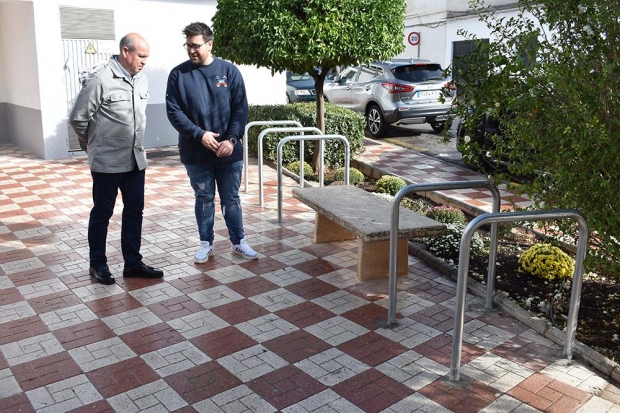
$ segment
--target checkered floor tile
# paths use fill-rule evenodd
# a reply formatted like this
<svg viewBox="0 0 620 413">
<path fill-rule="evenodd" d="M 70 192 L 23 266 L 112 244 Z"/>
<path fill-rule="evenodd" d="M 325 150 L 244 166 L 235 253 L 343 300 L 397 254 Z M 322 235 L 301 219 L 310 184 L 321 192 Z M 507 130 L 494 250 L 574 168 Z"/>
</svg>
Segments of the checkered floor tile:
<svg viewBox="0 0 620 413">
<path fill-rule="evenodd" d="M 97 285 L 88 275 L 87 227 L 91 201 L 91 179 L 84 156 L 45 162 L 11 145 L 0 145 L 0 411 L 45 412 L 372 412 L 620 412 L 620 390 L 606 378 L 579 362 L 559 359 L 560 348 L 516 320 L 496 312 L 466 313 L 460 383 L 448 381 L 454 311 L 455 284 L 416 258 L 410 259 L 411 272 L 398 282 L 398 326 L 387 328 L 387 280 L 360 283 L 356 280 L 357 242 L 312 243 L 314 212 L 289 195 L 296 182 L 284 179 L 283 222 L 278 223 L 276 171 L 264 168 L 265 204 L 259 207 L 257 159 L 250 159 L 248 193 L 241 192 L 247 239 L 260 255 L 257 261 L 245 261 L 231 254 L 225 224 L 219 212 L 216 218 L 215 254 L 205 265 L 194 264 L 192 258 L 199 241 L 193 214 L 193 195 L 175 148 L 148 149 L 150 165 L 147 170 L 142 252 L 145 262 L 165 270 L 164 280 L 124 279 L 120 239 L 121 200 L 119 196 L 108 234 L 108 260 L 118 282 L 110 286 Z M 482 178 L 478 174 L 385 143 L 369 146 L 358 161 L 415 182 Z M 445 191 L 445 195 L 477 208 L 490 209 L 492 198 L 480 190 Z M 515 196 L 502 192 L 503 200 Z M 518 198 L 520 206 L 530 201 Z"/>
</svg>

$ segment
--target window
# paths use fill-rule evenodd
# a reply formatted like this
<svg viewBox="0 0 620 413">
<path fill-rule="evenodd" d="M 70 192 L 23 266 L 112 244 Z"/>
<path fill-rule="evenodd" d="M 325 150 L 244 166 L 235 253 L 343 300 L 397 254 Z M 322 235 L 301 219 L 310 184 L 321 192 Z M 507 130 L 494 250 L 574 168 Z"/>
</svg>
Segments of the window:
<svg viewBox="0 0 620 413">
<path fill-rule="evenodd" d="M 365 83 L 370 81 L 377 77 L 377 68 L 375 67 L 363 65 L 360 68 L 360 72 L 358 80 L 359 83 Z"/>
<path fill-rule="evenodd" d="M 396 78 L 403 81 L 414 82 L 423 82 L 433 80 L 443 80 L 444 78 L 441 67 L 435 63 L 430 65 L 409 65 L 396 67 L 392 70 Z"/>
</svg>

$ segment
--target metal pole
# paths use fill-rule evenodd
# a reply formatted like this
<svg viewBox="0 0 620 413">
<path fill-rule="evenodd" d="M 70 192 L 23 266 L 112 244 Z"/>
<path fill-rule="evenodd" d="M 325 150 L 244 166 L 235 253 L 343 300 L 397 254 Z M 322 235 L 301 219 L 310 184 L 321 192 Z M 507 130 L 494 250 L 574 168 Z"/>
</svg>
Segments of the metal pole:
<svg viewBox="0 0 620 413">
<path fill-rule="evenodd" d="M 321 134 L 321 130 L 315 127 L 303 127 L 298 127 L 276 128 L 269 128 L 265 129 L 259 134 L 258 139 L 258 163 L 259 185 L 259 205 L 263 206 L 264 199 L 263 194 L 263 147 L 262 143 L 265 136 L 269 133 L 288 133 L 301 132 L 303 135 L 303 132 L 311 132 Z M 303 174 L 300 179 L 304 180 L 303 179 Z"/>
<path fill-rule="evenodd" d="M 566 219 L 571 218 L 577 221 L 579 228 L 579 236 L 573 281 L 563 353 L 567 358 L 571 358 L 575 336 L 580 297 L 583 280 L 583 269 L 589 232 L 586 220 L 578 211 L 570 209 L 553 209 L 547 210 L 524 212 L 514 212 L 483 214 L 470 221 L 462 235 L 459 256 L 455 318 L 449 379 L 453 381 L 458 381 L 460 377 L 460 364 L 461 358 L 468 270 L 469 260 L 469 245 L 471 237 L 477 228 L 487 223 L 493 223 L 523 221 L 532 221 Z"/>
<path fill-rule="evenodd" d="M 298 136 L 290 135 L 292 136 L 287 136 L 280 140 L 277 149 L 277 161 L 278 165 L 277 169 L 278 173 L 278 222 L 282 222 L 282 149 L 285 144 L 290 141 L 321 140 L 319 141 L 330 139 L 339 139 L 343 141 L 345 146 L 345 166 L 348 171 L 350 151 L 350 145 L 347 138 L 342 135 L 322 135 Z M 345 173 L 345 179 L 347 186 L 349 183 L 348 172 Z M 319 172 L 320 175 L 324 174 L 322 169 Z"/>
<path fill-rule="evenodd" d="M 464 189 L 482 187 L 489 189 L 493 197 L 493 211 L 499 212 L 500 204 L 501 200 L 499 190 L 492 182 L 484 180 L 476 181 L 444 182 L 439 183 L 417 184 L 410 184 L 402 188 L 396 195 L 394 201 L 394 209 L 392 213 L 392 221 L 390 231 L 390 238 L 392 241 L 392 234 L 398 234 L 398 208 L 404 196 L 410 193 L 429 191 L 455 189 Z M 396 266 L 397 258 L 397 248 L 396 241 L 390 242 L 389 275 L 388 287 L 389 291 L 388 324 L 395 324 L 396 320 L 397 270 Z M 495 268 L 495 264 L 497 253 L 497 225 L 491 226 L 491 235 L 489 261 L 488 278 L 494 280 Z M 492 304 L 492 292 L 491 294 L 491 306 Z"/>
<path fill-rule="evenodd" d="M 297 121 L 253 121 L 246 124 L 244 129 L 244 133 L 242 141 L 243 149 L 243 158 L 244 180 L 244 192 L 248 193 L 248 142 L 247 144 L 248 137 L 248 133 L 249 129 L 253 126 L 262 125 L 297 125 L 298 127 L 302 127 L 301 123 Z"/>
</svg>

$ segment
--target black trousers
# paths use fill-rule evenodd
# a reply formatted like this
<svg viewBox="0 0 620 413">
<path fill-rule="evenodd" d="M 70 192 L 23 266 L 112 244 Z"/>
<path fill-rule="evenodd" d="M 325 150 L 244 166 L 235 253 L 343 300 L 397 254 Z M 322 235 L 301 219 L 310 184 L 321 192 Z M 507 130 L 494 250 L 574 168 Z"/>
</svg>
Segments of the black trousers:
<svg viewBox="0 0 620 413">
<path fill-rule="evenodd" d="M 126 268 L 137 267 L 142 263 L 142 255 L 140 254 L 142 225 L 144 204 L 145 170 L 139 170 L 136 165 L 133 171 L 122 173 L 107 173 L 91 172 L 93 180 L 93 201 L 94 205 L 91 211 L 88 230 L 88 238 L 90 250 L 90 266 L 97 269 L 107 266 L 106 243 L 109 221 L 113 214 L 115 203 L 119 188 L 122 196 L 123 206 L 121 229 L 121 249 Z"/>
</svg>

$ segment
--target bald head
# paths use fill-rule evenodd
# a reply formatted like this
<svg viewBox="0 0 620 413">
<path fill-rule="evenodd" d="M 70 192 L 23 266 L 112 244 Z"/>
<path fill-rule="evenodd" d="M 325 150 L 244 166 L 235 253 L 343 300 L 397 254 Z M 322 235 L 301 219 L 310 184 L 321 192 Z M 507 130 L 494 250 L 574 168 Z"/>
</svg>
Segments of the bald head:
<svg viewBox="0 0 620 413">
<path fill-rule="evenodd" d="M 146 61 L 149 56 L 149 45 L 143 37 L 136 33 L 129 33 L 122 37 L 119 46 L 119 62 L 128 73 L 133 76 L 141 71 L 145 65 Z"/>
</svg>

